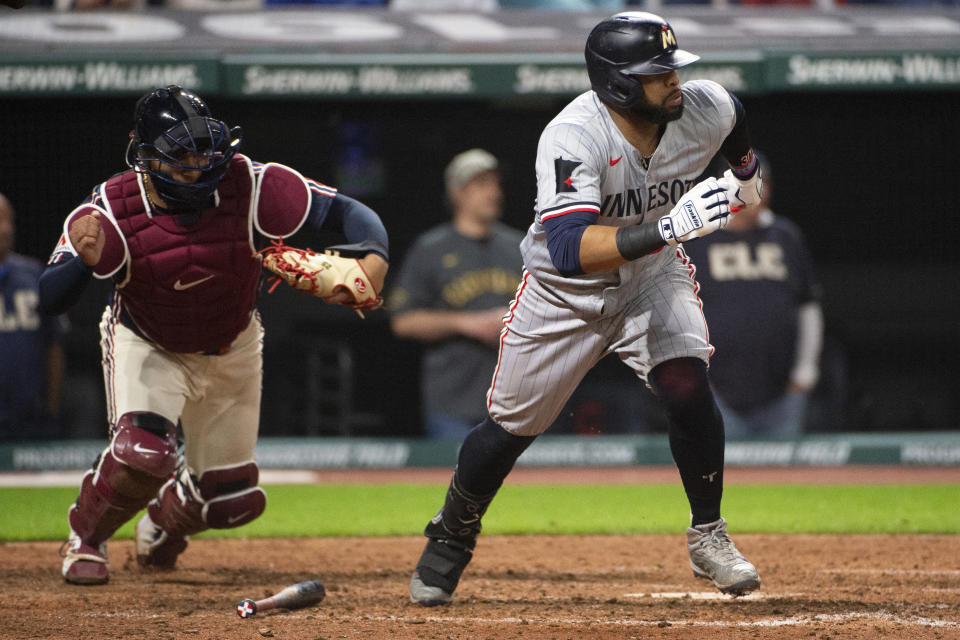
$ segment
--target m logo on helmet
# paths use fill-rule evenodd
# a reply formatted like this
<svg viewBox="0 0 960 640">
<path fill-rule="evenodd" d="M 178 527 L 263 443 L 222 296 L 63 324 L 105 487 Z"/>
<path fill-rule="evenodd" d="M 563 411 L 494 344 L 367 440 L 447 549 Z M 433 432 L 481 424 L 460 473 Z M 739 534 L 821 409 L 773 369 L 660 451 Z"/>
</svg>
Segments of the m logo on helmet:
<svg viewBox="0 0 960 640">
<path fill-rule="evenodd" d="M 661 37 L 661 42 L 663 49 L 667 49 L 671 47 L 677 47 L 677 41 L 673 32 L 672 29 L 664 25 L 662 28 Z"/>
</svg>

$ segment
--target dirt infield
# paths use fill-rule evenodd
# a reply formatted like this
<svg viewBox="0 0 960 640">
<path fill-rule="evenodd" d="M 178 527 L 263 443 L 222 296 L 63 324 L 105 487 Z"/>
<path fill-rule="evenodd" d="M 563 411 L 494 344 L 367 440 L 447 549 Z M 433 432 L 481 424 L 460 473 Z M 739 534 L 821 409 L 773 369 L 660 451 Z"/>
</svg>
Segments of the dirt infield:
<svg viewBox="0 0 960 640">
<path fill-rule="evenodd" d="M 257 639 L 265 637 L 313 640 L 351 638 L 435 639 L 439 640 L 699 638 L 800 639 L 924 638 L 960 639 L 960 539 L 956 536 L 739 535 L 731 528 L 737 543 L 761 571 L 763 589 L 747 598 L 722 597 L 706 582 L 691 576 L 682 534 L 667 536 L 483 536 L 452 606 L 428 609 L 408 602 L 408 576 L 424 542 L 421 538 L 341 538 L 281 540 L 193 540 L 175 572 L 143 572 L 135 565 L 133 541 L 112 541 L 109 546 L 112 572 L 109 585 L 82 588 L 62 583 L 56 542 L 0 544 L 0 599 L 6 612 L 0 628 L 1 639 Z M 262 598 L 291 584 L 316 577 L 326 584 L 327 598 L 317 606 L 297 611 L 276 610 L 244 620 L 235 615 L 235 606 L 242 598 Z M 914 481 L 947 482 L 957 479 L 957 469 L 946 474 Z M 891 470 L 877 472 L 889 482 L 905 482 L 890 478 Z M 535 481 L 520 472 L 511 481 Z M 862 473 L 854 482 L 868 482 Z"/>
<path fill-rule="evenodd" d="M 103 638 L 171 639 L 278 638 L 317 640 L 343 638 L 478 639 L 779 638 L 797 639 L 924 638 L 960 638 L 960 546 L 953 536 L 736 536 L 739 545 L 761 570 L 763 589 L 743 600 L 720 596 L 688 570 L 682 536 L 615 537 L 482 537 L 474 563 L 468 568 L 453 606 L 428 609 L 407 602 L 407 580 L 423 542 L 415 538 L 194 541 L 182 558 L 180 569 L 170 573 L 142 573 L 135 565 L 131 540 L 110 543 L 113 572 L 108 586 L 75 588 L 60 581 L 57 543 L 19 543 L 0 546 L 0 597 L 6 612 L 0 631 L 2 639 Z M 290 584 L 311 578 L 322 579 L 329 593 L 323 603 L 297 612 L 276 610 L 248 619 L 238 619 L 234 607 L 243 597 L 262 598 Z"/>
</svg>

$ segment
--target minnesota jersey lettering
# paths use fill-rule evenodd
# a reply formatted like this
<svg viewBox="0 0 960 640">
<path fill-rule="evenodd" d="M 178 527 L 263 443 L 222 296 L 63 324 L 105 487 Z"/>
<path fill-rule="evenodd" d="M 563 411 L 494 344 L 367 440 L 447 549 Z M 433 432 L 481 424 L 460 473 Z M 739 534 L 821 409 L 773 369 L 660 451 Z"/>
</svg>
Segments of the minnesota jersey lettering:
<svg viewBox="0 0 960 640">
<path fill-rule="evenodd" d="M 607 195 L 601 205 L 600 215 L 608 217 L 616 217 L 620 218 L 643 214 L 642 188 L 628 189 L 626 192 Z"/>
<path fill-rule="evenodd" d="M 696 179 L 681 180 L 676 179 L 671 181 L 663 181 L 658 184 L 649 186 L 645 189 L 641 187 L 628 189 L 624 192 L 609 194 L 605 196 L 600 208 L 600 215 L 606 217 L 613 217 L 620 218 L 641 215 L 646 211 L 651 211 L 658 208 L 675 205 L 685 193 L 696 184 Z"/>
</svg>

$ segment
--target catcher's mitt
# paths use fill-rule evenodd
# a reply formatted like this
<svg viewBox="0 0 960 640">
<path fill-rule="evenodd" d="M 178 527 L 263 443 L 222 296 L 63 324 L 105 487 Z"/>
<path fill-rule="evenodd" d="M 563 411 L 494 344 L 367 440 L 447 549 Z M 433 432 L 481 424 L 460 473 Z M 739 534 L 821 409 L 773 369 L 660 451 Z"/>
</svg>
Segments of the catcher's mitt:
<svg viewBox="0 0 960 640">
<path fill-rule="evenodd" d="M 326 298 L 341 290 L 347 290 L 352 296 L 354 301 L 352 306 L 362 318 L 362 310 L 375 309 L 383 305 L 383 299 L 375 289 L 359 260 L 340 256 L 338 252 L 330 251 L 318 253 L 308 249 L 300 249 L 288 246 L 278 240 L 257 253 L 262 256 L 264 267 L 277 275 L 269 290 L 273 291 L 281 280 L 295 288 L 321 298 Z"/>
</svg>

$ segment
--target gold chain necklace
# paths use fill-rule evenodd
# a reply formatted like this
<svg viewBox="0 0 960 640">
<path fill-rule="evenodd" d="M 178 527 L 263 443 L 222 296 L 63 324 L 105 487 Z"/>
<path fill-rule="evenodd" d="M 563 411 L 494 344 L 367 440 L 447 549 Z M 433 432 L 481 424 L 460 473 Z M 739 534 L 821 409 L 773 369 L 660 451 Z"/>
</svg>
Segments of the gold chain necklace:
<svg viewBox="0 0 960 640">
<path fill-rule="evenodd" d="M 154 189 L 149 174 L 144 174 L 144 191 L 147 199 L 149 203 L 153 208 L 157 209 L 164 210 L 164 207 L 157 203 L 151 195 L 151 193 Z"/>
</svg>

